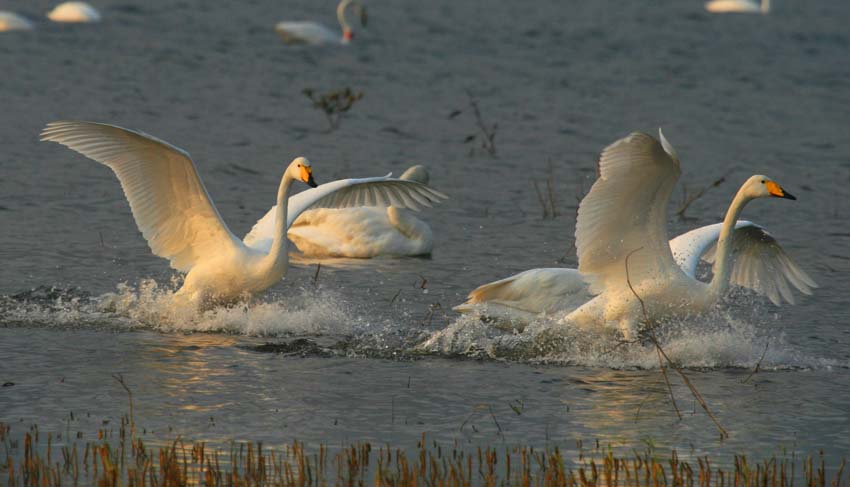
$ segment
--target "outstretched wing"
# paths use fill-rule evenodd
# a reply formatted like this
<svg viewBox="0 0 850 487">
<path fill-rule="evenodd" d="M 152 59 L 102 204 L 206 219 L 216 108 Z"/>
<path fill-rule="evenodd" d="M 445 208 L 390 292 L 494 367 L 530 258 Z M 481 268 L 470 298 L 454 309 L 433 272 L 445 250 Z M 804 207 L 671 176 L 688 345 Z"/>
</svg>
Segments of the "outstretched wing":
<svg viewBox="0 0 850 487">
<path fill-rule="evenodd" d="M 447 198 L 444 194 L 425 185 L 413 181 L 396 179 L 388 175 L 383 177 L 337 180 L 302 192 L 288 199 L 287 226 L 288 229 L 303 211 L 315 208 L 341 208 L 371 206 L 386 207 L 391 206 L 419 211 L 423 207 L 429 207 Z M 275 205 L 254 226 L 244 239 L 246 245 L 259 250 L 268 251 L 273 240 L 275 221 Z"/>
<path fill-rule="evenodd" d="M 642 280 L 665 276 L 677 271 L 668 242 L 666 225 L 667 206 L 674 186 L 680 174 L 679 166 L 668 143 L 666 148 L 651 136 L 641 133 L 633 133 L 604 148 L 599 161 L 599 177 L 579 206 L 575 235 L 580 270 L 591 281 L 591 292 L 597 294 L 609 287 L 626 287 L 625 260 L 629 254 L 629 276 L 634 284 Z"/>
<path fill-rule="evenodd" d="M 211 200 L 188 153 L 148 134 L 106 124 L 80 121 L 59 121 L 49 123 L 41 133 L 41 140 L 56 142 L 111 168 L 120 181 L 138 227 L 155 255 L 168 259 L 174 269 L 187 272 L 200 260 L 241 244 L 225 224 Z"/>
<path fill-rule="evenodd" d="M 796 303 L 789 284 L 808 296 L 817 285 L 808 275 L 793 262 L 775 238 L 762 227 L 748 221 L 737 221 L 732 237 L 732 258 L 734 262 L 730 277 L 731 282 L 766 296 L 776 305 L 780 305 L 783 299 L 790 304 Z M 699 259 L 714 263 L 717 243 L 722 224 L 714 224 L 699 228 L 681 235 L 670 241 L 670 246 L 675 259 L 685 273 L 694 278 Z"/>
</svg>

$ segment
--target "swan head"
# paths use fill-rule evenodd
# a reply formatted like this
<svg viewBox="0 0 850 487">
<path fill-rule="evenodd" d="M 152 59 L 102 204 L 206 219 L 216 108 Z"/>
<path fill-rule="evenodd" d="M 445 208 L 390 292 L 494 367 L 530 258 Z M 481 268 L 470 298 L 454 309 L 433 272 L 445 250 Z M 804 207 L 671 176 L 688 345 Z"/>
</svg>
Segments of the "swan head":
<svg viewBox="0 0 850 487">
<path fill-rule="evenodd" d="M 311 164 L 309 160 L 304 157 L 296 157 L 290 164 L 288 170 L 290 177 L 301 181 L 314 188 L 318 186 L 313 177 Z"/>
<path fill-rule="evenodd" d="M 776 182 L 767 176 L 761 175 L 754 175 L 749 178 L 742 188 L 744 194 L 752 198 L 775 197 L 796 200 L 796 197 L 786 191 Z"/>
</svg>

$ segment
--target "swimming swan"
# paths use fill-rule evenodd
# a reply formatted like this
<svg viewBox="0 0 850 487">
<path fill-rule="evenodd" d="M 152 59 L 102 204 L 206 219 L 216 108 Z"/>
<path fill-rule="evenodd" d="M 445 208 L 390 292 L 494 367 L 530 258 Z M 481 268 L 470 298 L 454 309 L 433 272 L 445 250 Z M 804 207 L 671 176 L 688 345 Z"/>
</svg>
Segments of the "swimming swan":
<svg viewBox="0 0 850 487">
<path fill-rule="evenodd" d="M 342 30 L 342 35 L 323 25 L 312 21 L 280 21 L 275 26 L 275 30 L 284 42 L 290 44 L 307 44 L 311 45 L 334 44 L 348 44 L 353 38 L 353 32 L 345 16 L 346 9 L 351 5 L 361 19 L 361 25 L 366 25 L 367 19 L 365 7 L 353 0 L 341 0 L 336 9 L 338 21 Z"/>
<path fill-rule="evenodd" d="M 412 215 L 409 211 L 391 205 L 387 208 L 364 207 L 337 209 L 316 209 L 307 211 L 301 214 L 290 228 L 287 235 L 301 253 L 307 256 L 324 256 L 358 258 L 369 258 L 382 255 L 401 256 L 429 255 L 433 248 L 433 238 L 431 229 L 428 224 Z M 414 181 L 427 186 L 430 176 L 425 166 L 417 165 L 406 170 L 399 179 Z"/>
<path fill-rule="evenodd" d="M 777 306 L 783 299 L 795 303 L 788 283 L 807 295 L 816 285 L 787 255 L 772 235 L 756 224 L 736 220 L 742 208 L 750 199 L 770 196 L 795 199 L 774 182 L 763 176 L 752 176 L 739 190 L 722 224 L 709 225 L 683 234 L 668 242 L 666 238 L 666 209 L 672 189 L 680 173 L 678 160 L 672 147 L 661 134 L 661 144 L 645 134 L 633 134 L 605 148 L 599 163 L 600 177 L 580 205 L 576 233 L 579 269 L 556 268 L 531 270 L 480 287 L 471 292 L 467 302 L 455 308 L 462 312 L 480 311 L 502 320 L 528 321 L 541 312 L 572 311 L 562 322 L 586 326 L 610 323 L 617 324 L 627 337 L 632 335 L 635 325 L 642 317 L 639 304 L 626 283 L 625 258 L 629 253 L 629 280 L 646 304 L 651 320 L 698 313 L 713 305 L 727 290 L 730 282 L 765 295 Z M 714 263 L 714 277 L 708 285 L 696 280 L 696 270 L 700 259 Z"/>
<path fill-rule="evenodd" d="M 22 16 L 13 12 L 5 11 L 0 11 L 0 32 L 17 31 L 27 31 L 33 29 L 33 24 L 29 20 Z"/>
<path fill-rule="evenodd" d="M 41 133 L 41 140 L 57 142 L 111 168 L 119 179 L 138 226 L 154 254 L 169 260 L 174 269 L 187 273 L 183 285 L 175 296 L 197 307 L 219 302 L 231 302 L 271 287 L 285 275 L 288 265 L 286 230 L 303 211 L 313 207 L 344 207 L 353 205 L 398 206 L 414 209 L 439 201 L 444 195 L 418 183 L 388 178 L 374 178 L 342 180 L 316 187 L 310 162 L 303 157 L 296 157 L 284 172 L 277 194 L 277 203 L 242 242 L 233 234 L 222 219 L 207 192 L 188 153 L 150 135 L 107 124 L 77 121 L 50 122 Z M 288 198 L 294 180 L 299 180 L 315 188 Z M 270 240 L 254 238 L 259 226 L 271 224 L 275 230 Z"/>
<path fill-rule="evenodd" d="M 75 1 L 60 3 L 46 15 L 52 21 L 66 23 L 80 23 L 97 22 L 101 20 L 101 15 L 95 8 L 85 2 Z"/>
<path fill-rule="evenodd" d="M 759 2 L 755 0 L 713 0 L 705 4 L 705 9 L 710 12 L 715 13 L 760 13 L 765 14 L 770 12 L 770 0 L 762 0 Z"/>
</svg>

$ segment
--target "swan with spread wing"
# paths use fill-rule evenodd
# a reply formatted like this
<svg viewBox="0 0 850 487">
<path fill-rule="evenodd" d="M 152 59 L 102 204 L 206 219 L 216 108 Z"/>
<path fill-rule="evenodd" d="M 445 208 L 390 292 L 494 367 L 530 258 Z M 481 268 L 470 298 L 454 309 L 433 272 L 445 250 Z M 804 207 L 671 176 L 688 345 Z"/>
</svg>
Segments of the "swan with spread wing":
<svg viewBox="0 0 850 487">
<path fill-rule="evenodd" d="M 173 268 L 186 274 L 183 285 L 174 297 L 187 300 L 194 306 L 233 301 L 264 291 L 282 279 L 288 267 L 288 247 L 286 232 L 298 215 L 310 208 L 361 206 L 395 206 L 417 210 L 446 198 L 443 194 L 419 183 L 385 177 L 339 180 L 319 186 L 314 181 L 311 163 L 304 157 L 296 157 L 285 170 L 277 192 L 277 203 L 254 227 L 244 240 L 239 240 L 225 224 L 206 190 L 188 153 L 166 142 L 144 133 L 107 124 L 81 121 L 50 122 L 41 133 L 42 140 L 56 142 L 109 167 L 118 177 L 138 226 L 154 254 L 169 260 Z M 291 186 L 297 180 L 314 187 L 290 198 Z"/>
<path fill-rule="evenodd" d="M 304 256 L 326 257 L 369 258 L 380 256 L 418 256 L 431 254 L 433 247 L 433 233 L 428 223 L 416 217 L 409 211 L 393 206 L 385 208 L 369 207 L 332 208 L 315 209 L 304 212 L 289 229 L 288 237 Z M 401 175 L 399 179 L 415 181 L 425 185 L 429 185 L 429 174 L 426 168 L 420 164 L 411 167 Z"/>
<path fill-rule="evenodd" d="M 705 226 L 679 236 L 668 242 L 666 230 L 667 204 L 680 171 L 678 158 L 673 148 L 659 131 L 661 142 L 645 134 L 635 133 L 608 146 L 599 160 L 599 178 L 580 204 L 576 229 L 576 244 L 579 261 L 579 269 L 554 268 L 530 270 L 480 287 L 471 292 L 467 302 L 455 308 L 462 312 L 480 310 L 497 318 L 517 321 L 520 325 L 542 312 L 569 312 L 563 320 L 564 326 L 614 324 L 627 336 L 631 336 L 637 323 L 643 319 L 640 305 L 628 283 L 645 302 L 649 318 L 654 320 L 699 313 L 714 305 L 733 284 L 751 289 L 766 296 L 777 306 L 783 300 L 794 303 L 791 285 L 806 295 L 817 285 L 811 278 L 790 259 L 774 237 L 763 228 L 750 222 L 737 220 L 741 210 L 752 199 L 767 197 L 795 199 L 770 178 L 758 175 L 750 177 L 740 188 L 729 208 L 723 223 Z M 696 279 L 697 265 L 701 259 L 713 264 L 713 279 L 707 284 Z"/>
</svg>

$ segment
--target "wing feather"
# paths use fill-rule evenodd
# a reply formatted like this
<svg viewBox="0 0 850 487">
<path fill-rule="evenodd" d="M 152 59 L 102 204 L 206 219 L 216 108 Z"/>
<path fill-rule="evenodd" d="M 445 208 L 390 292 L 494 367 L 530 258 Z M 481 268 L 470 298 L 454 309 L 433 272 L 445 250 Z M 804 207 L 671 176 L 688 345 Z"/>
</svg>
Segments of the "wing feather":
<svg viewBox="0 0 850 487">
<path fill-rule="evenodd" d="M 732 237 L 732 257 L 734 261 L 730 279 L 733 284 L 750 289 L 765 296 L 778 306 L 783 300 L 794 305 L 795 299 L 791 287 L 809 296 L 817 285 L 797 264 L 793 262 L 775 238 L 761 226 L 748 221 L 739 220 L 736 224 Z M 681 235 L 670 241 L 670 246 L 677 262 L 688 276 L 695 277 L 697 266 L 700 259 L 713 264 L 715 260 L 716 247 L 722 224 L 713 224 L 696 229 Z"/>
<path fill-rule="evenodd" d="M 170 260 L 171 266 L 180 271 L 188 272 L 198 261 L 241 244 L 225 224 L 209 196 L 188 153 L 166 142 L 144 133 L 106 124 L 80 121 L 59 121 L 49 123 L 41 133 L 41 140 L 56 142 L 109 167 L 118 177 L 138 227 L 154 254 Z"/>
<path fill-rule="evenodd" d="M 590 277 L 592 293 L 599 293 L 606 288 L 626 286 L 625 261 L 627 256 L 638 249 L 629 259 L 629 272 L 633 283 L 677 271 L 668 243 L 666 225 L 669 198 L 680 173 L 678 161 L 669 155 L 659 142 L 650 136 L 642 133 L 633 133 L 604 149 L 598 163 L 599 176 L 588 194 L 580 203 L 575 233 L 580 272 Z"/>
</svg>

